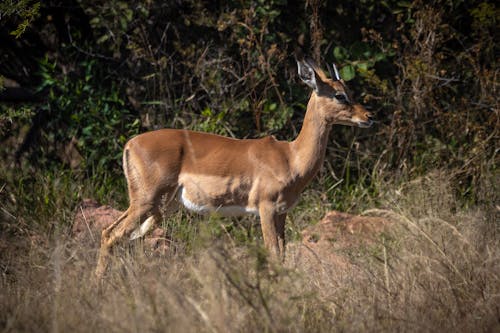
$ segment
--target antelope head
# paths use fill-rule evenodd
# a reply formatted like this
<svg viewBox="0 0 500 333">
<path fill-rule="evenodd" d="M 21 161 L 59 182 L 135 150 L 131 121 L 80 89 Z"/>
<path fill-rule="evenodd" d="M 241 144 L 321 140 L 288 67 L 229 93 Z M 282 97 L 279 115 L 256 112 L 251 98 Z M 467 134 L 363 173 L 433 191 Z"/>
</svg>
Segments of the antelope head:
<svg viewBox="0 0 500 333">
<path fill-rule="evenodd" d="M 371 113 L 366 110 L 362 105 L 354 101 L 345 83 L 341 78 L 335 64 L 333 66 L 334 70 L 333 74 L 330 68 L 330 74 L 331 78 L 328 78 L 322 70 L 316 65 L 312 59 L 297 56 L 298 73 L 302 81 L 314 90 L 311 99 L 317 103 L 317 108 L 321 114 L 321 116 L 329 125 L 338 124 L 366 128 L 371 126 L 373 122 Z"/>
</svg>

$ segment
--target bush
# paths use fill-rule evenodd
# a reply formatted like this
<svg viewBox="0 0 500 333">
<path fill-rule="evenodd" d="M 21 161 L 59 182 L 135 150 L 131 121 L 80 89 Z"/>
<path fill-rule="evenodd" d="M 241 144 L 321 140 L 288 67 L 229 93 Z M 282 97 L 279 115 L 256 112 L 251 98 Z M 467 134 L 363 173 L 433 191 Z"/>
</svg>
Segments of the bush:
<svg viewBox="0 0 500 333">
<path fill-rule="evenodd" d="M 38 146 L 40 150 L 36 152 L 36 164 L 43 167 L 58 160 L 70 164 L 74 169 L 82 162 L 84 171 L 105 170 L 120 173 L 121 155 L 123 144 L 132 136 L 138 133 L 140 128 L 140 121 L 122 98 L 119 90 L 113 83 L 102 80 L 105 76 L 97 66 L 95 61 L 86 61 L 75 64 L 75 71 L 67 75 L 62 72 L 56 61 L 52 62 L 45 58 L 40 63 L 42 81 L 39 90 L 45 91 L 48 96 L 47 103 L 38 110 L 45 118 L 45 122 Z"/>
</svg>

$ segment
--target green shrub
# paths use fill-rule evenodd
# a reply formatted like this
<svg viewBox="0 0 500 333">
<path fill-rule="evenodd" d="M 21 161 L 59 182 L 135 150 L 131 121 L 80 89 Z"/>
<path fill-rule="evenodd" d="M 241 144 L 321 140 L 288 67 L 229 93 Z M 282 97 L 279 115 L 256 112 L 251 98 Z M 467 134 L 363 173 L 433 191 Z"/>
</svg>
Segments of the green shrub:
<svg viewBox="0 0 500 333">
<path fill-rule="evenodd" d="M 67 144 L 73 140 L 83 159 L 85 169 L 89 171 L 96 170 L 120 171 L 122 147 L 129 138 L 139 132 L 140 126 L 140 121 L 124 100 L 121 93 L 114 83 L 103 80 L 105 76 L 103 70 L 95 60 L 86 61 L 76 64 L 75 71 L 67 74 L 61 73 L 56 61 L 52 62 L 45 58 L 40 63 L 42 82 L 39 88 L 48 92 L 48 102 L 41 108 L 47 115 L 48 119 L 43 130 L 43 138 L 48 147 L 60 144 Z M 47 151 L 43 153 L 56 153 Z"/>
</svg>

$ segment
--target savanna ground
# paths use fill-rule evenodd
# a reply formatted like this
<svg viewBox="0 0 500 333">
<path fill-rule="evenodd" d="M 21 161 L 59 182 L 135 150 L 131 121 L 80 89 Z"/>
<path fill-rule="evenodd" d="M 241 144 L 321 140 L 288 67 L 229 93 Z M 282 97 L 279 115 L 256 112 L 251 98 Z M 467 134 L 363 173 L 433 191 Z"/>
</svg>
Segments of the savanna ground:
<svg viewBox="0 0 500 333">
<path fill-rule="evenodd" d="M 346 0 L 331 4 L 319 1 L 295 2 L 287 1 L 220 3 L 189 1 L 175 3 L 79 0 L 66 2 L 0 2 L 2 43 L 0 109 L 0 326 L 4 332 L 35 331 L 110 331 L 293 332 L 428 331 L 491 332 L 500 331 L 500 213 L 498 161 L 499 123 L 498 88 L 498 8 L 489 1 L 413 1 L 364 1 L 357 6 Z M 283 265 L 268 263 L 256 218 L 225 219 L 215 216 L 201 217 L 180 211 L 162 222 L 170 240 L 169 251 L 151 254 L 141 241 L 122 245 L 114 253 L 112 266 L 100 289 L 92 281 L 100 235 L 77 241 L 70 233 L 74 217 L 83 198 L 93 198 L 122 210 L 128 205 L 120 166 L 121 148 L 129 136 L 159 127 L 189 128 L 242 138 L 273 134 L 282 139 L 293 139 L 301 125 L 308 90 L 299 83 L 291 54 L 296 43 L 305 47 L 319 63 L 336 61 L 358 100 L 372 107 L 379 122 L 369 130 L 334 127 L 324 166 L 287 220 L 287 259 Z M 371 241 L 338 248 L 343 239 L 331 239 L 333 252 L 344 258 L 344 266 L 328 260 L 330 252 L 312 254 L 301 240 L 301 230 L 315 224 L 331 209 L 386 218 L 392 225 Z"/>
<path fill-rule="evenodd" d="M 162 222 L 172 236 L 169 252 L 153 255 L 144 251 L 141 242 L 116 250 L 112 267 L 99 291 L 92 282 L 99 240 L 75 241 L 70 232 L 74 211 L 68 205 L 72 197 L 85 191 L 81 185 L 60 178 L 42 179 L 28 192 L 1 193 L 10 200 L 29 195 L 33 198 L 56 195 L 62 199 L 51 204 L 41 203 L 34 209 L 28 206 L 22 216 L 5 216 L 1 241 L 2 277 L 0 312 L 4 331 L 132 331 L 298 331 L 475 331 L 493 332 L 499 329 L 500 257 L 498 225 L 488 212 L 477 207 L 463 209 L 457 208 L 447 174 L 436 172 L 403 185 L 386 187 L 378 209 L 366 211 L 367 215 L 384 217 L 394 223 L 372 243 L 340 249 L 338 254 L 347 258 L 349 265 L 337 266 L 321 256 L 329 253 L 315 253 L 304 260 L 297 234 L 304 227 L 318 220 L 328 207 L 318 207 L 319 198 L 309 191 L 288 220 L 287 235 L 289 240 L 286 264 L 275 266 L 267 262 L 257 224 L 249 218 L 236 222 L 212 217 L 208 220 L 181 212 Z M 362 204 L 372 208 L 371 201 Z"/>
</svg>

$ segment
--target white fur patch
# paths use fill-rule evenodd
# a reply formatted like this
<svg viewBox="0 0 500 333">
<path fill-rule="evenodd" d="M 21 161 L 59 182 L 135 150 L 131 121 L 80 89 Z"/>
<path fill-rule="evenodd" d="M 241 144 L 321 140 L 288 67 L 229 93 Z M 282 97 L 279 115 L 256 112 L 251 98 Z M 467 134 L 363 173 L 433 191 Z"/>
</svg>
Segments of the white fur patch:
<svg viewBox="0 0 500 333">
<path fill-rule="evenodd" d="M 180 197 L 181 201 L 185 207 L 189 210 L 197 213 L 206 215 L 212 213 L 218 214 L 222 216 L 239 216 L 249 214 L 259 215 L 258 211 L 256 208 L 234 205 L 215 207 L 207 205 L 198 204 L 191 201 L 186 197 L 184 188 L 182 188 Z"/>
<path fill-rule="evenodd" d="M 130 236 L 130 240 L 133 240 L 144 236 L 151 228 L 154 224 L 154 216 L 150 216 L 152 217 L 147 218 L 139 227 L 132 232 Z"/>
</svg>

